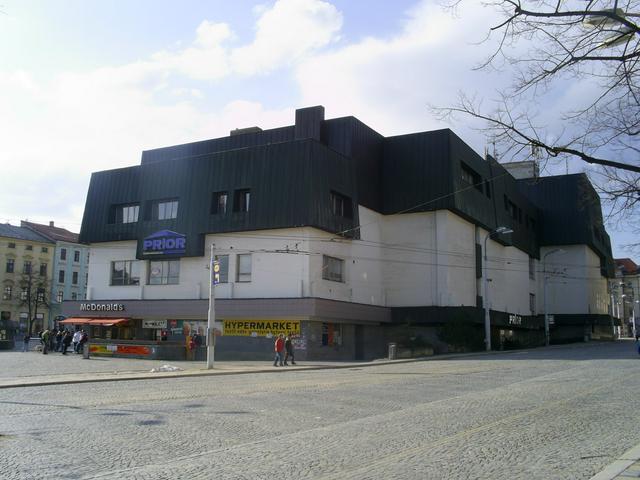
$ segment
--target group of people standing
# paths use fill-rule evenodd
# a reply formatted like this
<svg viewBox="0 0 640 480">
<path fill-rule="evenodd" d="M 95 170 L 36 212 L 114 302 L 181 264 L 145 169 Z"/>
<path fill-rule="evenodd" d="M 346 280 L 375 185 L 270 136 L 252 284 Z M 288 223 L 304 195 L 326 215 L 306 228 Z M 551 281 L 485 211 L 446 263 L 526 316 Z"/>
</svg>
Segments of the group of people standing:
<svg viewBox="0 0 640 480">
<path fill-rule="evenodd" d="M 288 366 L 288 360 L 290 357 L 292 365 L 296 365 L 294 357 L 294 350 L 291 335 L 287 335 L 285 339 L 284 334 L 279 334 L 276 338 L 274 346 L 275 350 L 275 355 L 274 366 Z"/>
<path fill-rule="evenodd" d="M 49 351 L 61 352 L 65 356 L 69 347 L 73 342 L 73 349 L 74 353 L 82 353 L 84 344 L 88 342 L 88 333 L 83 329 L 72 332 L 66 329 L 58 329 L 54 328 L 53 330 L 46 329 L 36 335 L 40 340 L 42 348 L 42 353 L 47 355 Z M 28 347 L 31 337 L 27 332 L 23 339 L 23 352 L 28 351 Z"/>
</svg>

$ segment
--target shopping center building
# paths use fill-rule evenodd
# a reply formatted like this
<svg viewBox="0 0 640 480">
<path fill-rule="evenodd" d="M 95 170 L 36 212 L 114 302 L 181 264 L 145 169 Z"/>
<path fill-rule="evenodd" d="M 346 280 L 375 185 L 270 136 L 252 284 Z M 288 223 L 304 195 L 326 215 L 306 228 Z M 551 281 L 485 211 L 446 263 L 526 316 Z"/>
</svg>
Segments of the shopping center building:
<svg viewBox="0 0 640 480">
<path fill-rule="evenodd" d="M 65 322 L 90 327 L 94 352 L 164 358 L 201 358 L 202 347 L 190 352 L 189 337 L 196 333 L 199 345 L 205 336 L 209 293 L 209 259 L 212 248 L 220 270 L 215 292 L 216 319 L 223 333 L 216 341 L 216 359 L 270 359 L 274 333 L 293 334 L 299 359 L 359 360 L 386 356 L 389 342 L 417 351 L 431 347 L 438 351 L 483 347 L 485 306 L 490 312 L 492 348 L 542 345 L 545 341 L 544 315 L 546 303 L 552 343 L 612 337 L 612 321 L 607 278 L 614 276 L 609 238 L 603 226 L 599 198 L 584 174 L 540 178 L 481 157 L 448 129 L 385 138 L 354 117 L 325 119 L 322 106 L 296 110 L 294 125 L 264 131 L 256 127 L 232 131 L 227 137 L 144 151 L 140 165 L 92 174 L 79 240 L 90 245 L 89 275 L 86 301 L 64 301 Z"/>
</svg>

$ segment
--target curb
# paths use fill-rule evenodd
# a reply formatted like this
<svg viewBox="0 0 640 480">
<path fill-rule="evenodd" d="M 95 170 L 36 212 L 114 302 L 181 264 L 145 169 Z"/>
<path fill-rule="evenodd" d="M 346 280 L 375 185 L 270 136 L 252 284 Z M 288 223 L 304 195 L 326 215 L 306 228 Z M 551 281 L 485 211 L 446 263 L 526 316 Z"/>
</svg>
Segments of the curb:
<svg viewBox="0 0 640 480">
<path fill-rule="evenodd" d="M 123 374 L 101 373 L 87 374 L 87 378 L 73 378 L 36 380 L 32 382 L 22 379 L 18 379 L 14 381 L 9 380 L 3 384 L 0 380 L 0 390 L 4 389 L 89 383 L 99 383 L 119 381 L 127 381 L 150 380 L 192 377 L 234 375 L 270 373 L 277 373 L 284 370 L 276 370 L 269 367 L 249 370 L 195 370 L 175 372 L 146 372 Z M 531 351 L 552 350 L 562 348 L 576 348 L 593 347 L 611 342 L 591 342 L 563 345 L 556 345 L 531 349 L 500 351 L 457 353 L 415 358 L 390 360 L 386 359 L 359 363 L 349 363 L 342 365 L 317 365 L 294 367 L 284 371 L 306 371 L 336 369 L 361 368 L 383 365 L 401 364 L 428 361 L 435 361 L 504 354 L 505 355 L 526 353 Z"/>
<path fill-rule="evenodd" d="M 640 461 L 640 445 L 638 445 L 631 449 L 624 454 L 611 464 L 607 466 L 604 470 L 589 479 L 591 480 L 612 480 L 616 478 L 635 463 Z M 618 478 L 633 478 L 626 475 Z M 640 476 L 639 472 L 636 477 Z M 640 472 L 640 465 L 639 470 Z"/>
</svg>

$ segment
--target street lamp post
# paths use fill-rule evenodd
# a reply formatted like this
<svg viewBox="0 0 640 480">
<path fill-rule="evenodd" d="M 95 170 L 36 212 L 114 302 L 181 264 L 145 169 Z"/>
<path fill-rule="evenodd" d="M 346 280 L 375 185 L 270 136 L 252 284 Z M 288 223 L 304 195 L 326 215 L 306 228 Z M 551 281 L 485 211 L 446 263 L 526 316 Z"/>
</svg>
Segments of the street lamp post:
<svg viewBox="0 0 640 480">
<path fill-rule="evenodd" d="M 550 346 L 550 336 L 549 317 L 547 301 L 547 292 L 548 278 L 546 270 L 546 260 L 547 256 L 557 253 L 564 253 L 564 250 L 560 249 L 553 249 L 545 254 L 543 257 L 543 292 L 544 314 L 545 341 L 545 345 Z"/>
<path fill-rule="evenodd" d="M 487 264 L 488 260 L 487 253 L 487 240 L 492 236 L 496 234 L 506 234 L 511 233 L 514 231 L 508 227 L 500 226 L 486 234 L 484 242 L 483 282 L 483 293 L 484 315 L 485 337 L 485 341 L 486 351 L 491 351 L 491 336 L 490 313 L 488 294 Z"/>
</svg>

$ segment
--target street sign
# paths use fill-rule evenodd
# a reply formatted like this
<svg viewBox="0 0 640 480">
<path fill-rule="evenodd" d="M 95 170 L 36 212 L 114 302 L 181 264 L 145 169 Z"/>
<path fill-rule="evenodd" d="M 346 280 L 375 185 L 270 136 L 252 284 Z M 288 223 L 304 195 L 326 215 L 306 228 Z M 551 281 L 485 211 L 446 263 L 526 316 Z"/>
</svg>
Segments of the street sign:
<svg viewBox="0 0 640 480">
<path fill-rule="evenodd" d="M 214 271 L 213 278 L 213 284 L 216 285 L 220 283 L 220 263 L 218 260 L 214 260 L 213 265 L 213 273 Z"/>
</svg>

